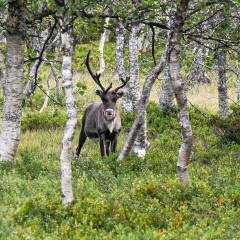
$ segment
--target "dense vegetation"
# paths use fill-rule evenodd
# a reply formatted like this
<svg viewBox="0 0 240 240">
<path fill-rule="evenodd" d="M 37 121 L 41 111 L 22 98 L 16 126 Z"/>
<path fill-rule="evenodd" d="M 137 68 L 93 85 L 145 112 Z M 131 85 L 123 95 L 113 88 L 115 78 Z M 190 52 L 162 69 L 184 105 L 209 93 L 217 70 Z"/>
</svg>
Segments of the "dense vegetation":
<svg viewBox="0 0 240 240">
<path fill-rule="evenodd" d="M 0 199 L 0 239 L 147 239 L 238 239 L 240 236 L 236 230 L 240 227 L 238 218 L 240 197 L 239 190 L 239 149 L 239 145 L 223 141 L 210 120 L 213 116 L 206 112 L 199 113 L 196 109 L 191 109 L 191 116 L 195 138 L 195 149 L 190 169 L 191 177 L 191 184 L 188 188 L 179 187 L 176 172 L 177 149 L 180 143 L 179 130 L 176 115 L 165 116 L 160 113 L 159 106 L 155 103 L 151 102 L 148 107 L 148 113 L 149 133 L 151 145 L 145 160 L 139 160 L 132 154 L 127 161 L 120 165 L 116 161 L 116 154 L 104 159 L 99 156 L 99 150 L 94 142 L 88 141 L 81 158 L 73 161 L 75 202 L 72 206 L 64 207 L 61 203 L 59 173 L 59 157 L 62 126 L 54 129 L 44 130 L 45 120 L 37 124 L 44 128 L 30 131 L 26 129 L 22 139 L 15 164 L 1 164 Z M 122 145 L 125 136 L 134 116 L 123 115 L 124 130 L 120 140 Z M 210 119 L 207 123 L 202 113 Z"/>
</svg>

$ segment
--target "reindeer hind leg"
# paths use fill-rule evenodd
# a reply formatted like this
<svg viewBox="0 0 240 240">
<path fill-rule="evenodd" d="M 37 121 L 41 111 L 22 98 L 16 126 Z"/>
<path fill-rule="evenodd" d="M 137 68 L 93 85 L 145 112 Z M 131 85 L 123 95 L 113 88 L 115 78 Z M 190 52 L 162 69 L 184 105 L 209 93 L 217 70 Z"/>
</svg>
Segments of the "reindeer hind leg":
<svg viewBox="0 0 240 240">
<path fill-rule="evenodd" d="M 82 127 L 79 138 L 79 142 L 78 146 L 76 150 L 76 156 L 79 157 L 81 150 L 85 142 L 87 137 L 83 128 L 84 127 Z"/>
</svg>

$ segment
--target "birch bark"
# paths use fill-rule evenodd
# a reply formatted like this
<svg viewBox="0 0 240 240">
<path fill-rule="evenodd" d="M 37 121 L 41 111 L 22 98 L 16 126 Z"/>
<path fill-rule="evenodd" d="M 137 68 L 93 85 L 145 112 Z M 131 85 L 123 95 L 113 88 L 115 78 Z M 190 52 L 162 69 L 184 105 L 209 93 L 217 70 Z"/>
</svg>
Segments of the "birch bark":
<svg viewBox="0 0 240 240">
<path fill-rule="evenodd" d="M 217 62 L 218 80 L 218 97 L 219 111 L 222 118 L 226 118 L 229 114 L 228 95 L 227 86 L 226 69 L 226 65 L 227 51 L 224 49 L 219 49 L 216 54 Z"/>
<path fill-rule="evenodd" d="M 159 103 L 161 112 L 169 114 L 174 108 L 174 94 L 169 74 L 169 65 L 167 64 L 166 63 L 164 71 L 164 75 L 162 84 L 162 88 L 161 90 Z M 167 20 L 167 25 L 170 29 L 172 23 L 172 19 L 171 18 L 167 16 L 166 18 Z M 172 11 L 167 11 L 168 14 L 171 15 L 173 14 Z"/>
<path fill-rule="evenodd" d="M 40 110 L 39 109 L 39 113 L 42 113 L 47 106 L 48 104 L 50 92 L 50 80 L 51 74 L 51 70 L 50 68 L 47 78 L 47 85 L 46 94 L 43 105 L 42 106 Z"/>
<path fill-rule="evenodd" d="M 172 84 L 171 83 L 169 74 L 168 65 L 166 64 L 164 72 L 164 74 L 162 86 L 162 90 L 160 94 L 160 103 L 159 101 L 160 106 L 160 110 L 165 113 L 171 113 L 174 108 L 174 93 L 172 88 Z"/>
<path fill-rule="evenodd" d="M 127 74 L 124 66 L 124 43 L 125 39 L 124 34 L 124 27 L 122 21 L 119 19 L 117 19 L 116 28 L 116 66 L 119 79 L 126 79 Z M 122 107 L 124 112 L 127 113 L 132 112 L 133 110 L 132 102 L 131 101 L 129 89 L 128 84 L 123 88 L 124 94 L 122 98 Z"/>
<path fill-rule="evenodd" d="M 177 9 L 175 13 L 173 23 L 171 27 L 170 33 L 170 42 L 169 51 L 167 55 L 167 58 L 169 66 L 169 74 L 173 89 L 176 99 L 179 110 L 178 116 L 182 134 L 182 143 L 179 152 L 178 160 L 177 164 L 179 175 L 179 180 L 181 184 L 186 184 L 189 182 L 188 169 L 188 164 L 190 160 L 192 152 L 193 142 L 193 135 L 190 122 L 188 109 L 187 98 L 186 94 L 184 90 L 184 84 L 182 79 L 180 75 L 180 63 L 181 43 L 183 27 L 185 19 L 185 15 L 188 7 L 188 0 L 182 0 L 177 3 Z"/>
<path fill-rule="evenodd" d="M 17 150 L 19 144 L 20 136 L 20 132 L 22 112 L 23 81 L 24 42 L 25 22 L 24 16 L 25 16 L 24 9 L 25 11 L 22 1 L 16 1 L 9 1 L 8 6 L 8 22 L 6 38 L 7 42 L 6 65 L 6 76 L 2 82 L 4 99 L 3 108 L 2 127 L 0 137 L 0 162 L 7 161 L 14 161 Z"/>
<path fill-rule="evenodd" d="M 101 35 L 99 43 L 99 68 L 100 66 L 98 73 L 99 74 L 103 74 L 105 70 L 105 66 L 104 53 L 104 46 L 106 41 L 108 37 L 108 35 L 109 29 L 108 31 L 109 22 L 110 18 L 108 17 L 107 16 L 104 20 L 104 30 L 102 34 Z"/>
<path fill-rule="evenodd" d="M 191 67 L 190 72 L 187 78 L 187 86 L 190 87 L 201 84 L 211 83 L 211 79 L 209 77 L 206 73 L 205 68 L 203 62 L 203 58 L 206 53 L 206 48 L 205 48 L 202 46 L 198 46 L 195 52 L 195 58 L 193 62 Z"/>
<path fill-rule="evenodd" d="M 118 157 L 118 161 L 123 161 L 127 157 L 133 146 L 138 134 L 139 130 L 141 126 L 144 122 L 144 112 L 146 112 L 147 105 L 149 98 L 151 90 L 159 74 L 163 71 L 165 64 L 166 58 L 166 54 L 169 50 L 169 39 L 168 37 L 163 53 L 159 62 L 148 74 L 145 80 L 143 88 L 142 96 L 139 102 L 138 102 L 136 118 L 135 119 L 132 127 L 130 131 L 123 147 Z"/>
<path fill-rule="evenodd" d="M 71 161 L 73 157 L 72 142 L 77 121 L 77 113 L 75 103 L 75 97 L 73 84 L 72 71 L 72 63 L 73 45 L 73 41 L 72 32 L 69 30 L 62 34 L 63 54 L 62 71 L 63 81 L 63 85 L 65 100 L 67 111 L 67 120 L 62 141 L 62 147 L 60 159 L 61 161 L 61 186 L 63 198 L 63 204 L 67 205 L 73 202 L 74 197 L 72 187 L 72 176 Z"/>
<path fill-rule="evenodd" d="M 131 99 L 134 111 L 138 114 L 137 111 L 137 104 L 141 97 L 140 90 L 140 86 L 139 61 L 138 57 L 139 53 L 138 44 L 138 39 L 140 31 L 140 27 L 138 22 L 135 22 L 133 19 L 129 40 L 129 75 L 130 79 L 128 83 L 128 90 L 130 94 Z M 142 114 L 143 120 L 139 130 L 138 133 L 134 146 L 134 151 L 137 155 L 138 157 L 143 158 L 145 157 L 147 146 L 148 148 L 147 135 L 147 130 L 146 132 L 147 126 L 146 111 L 142 111 L 141 114 Z"/>
<path fill-rule="evenodd" d="M 35 82 L 35 76 L 37 65 L 38 65 L 40 60 L 38 59 L 31 64 L 29 72 L 29 79 L 25 87 L 24 86 L 23 101 L 23 105 L 27 104 L 26 103 L 34 93 L 35 89 L 36 89 Z M 39 39 L 39 43 L 34 46 L 34 47 L 36 50 L 36 55 L 39 56 L 39 55 L 42 50 L 44 43 L 47 38 L 48 32 L 48 30 L 47 29 L 42 32 L 40 37 Z M 39 71 L 42 66 L 42 62 L 39 67 Z M 38 83 L 38 78 L 37 81 Z"/>
</svg>

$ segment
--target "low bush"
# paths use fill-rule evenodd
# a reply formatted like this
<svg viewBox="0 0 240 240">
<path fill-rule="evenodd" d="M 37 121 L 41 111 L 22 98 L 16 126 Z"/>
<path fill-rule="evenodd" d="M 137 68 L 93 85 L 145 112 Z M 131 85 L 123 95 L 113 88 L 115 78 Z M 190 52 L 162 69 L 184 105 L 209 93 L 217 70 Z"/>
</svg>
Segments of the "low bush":
<svg viewBox="0 0 240 240">
<path fill-rule="evenodd" d="M 55 129 L 59 127 L 64 127 L 66 122 L 66 117 L 64 112 L 62 111 L 58 111 L 53 113 L 51 110 L 45 110 L 44 112 L 40 113 L 37 111 L 25 111 L 23 115 L 22 124 L 22 129 L 23 131 L 28 130 L 44 129 L 48 130 L 51 129 Z"/>
<path fill-rule="evenodd" d="M 209 126 L 211 126 L 215 127 L 218 131 L 221 137 L 223 142 L 228 143 L 235 143 L 239 144 L 240 142 L 240 121 L 239 123 L 240 115 L 240 107 L 237 105 L 232 105 L 231 108 L 231 112 L 229 116 L 225 119 L 221 118 L 219 115 L 213 116 L 211 118 L 209 122 Z"/>
</svg>

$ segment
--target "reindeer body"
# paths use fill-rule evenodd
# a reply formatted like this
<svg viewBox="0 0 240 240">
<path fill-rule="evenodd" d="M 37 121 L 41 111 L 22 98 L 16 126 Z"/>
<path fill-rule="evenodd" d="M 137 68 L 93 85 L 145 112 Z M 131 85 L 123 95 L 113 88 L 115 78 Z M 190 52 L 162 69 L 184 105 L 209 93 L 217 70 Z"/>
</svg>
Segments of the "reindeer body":
<svg viewBox="0 0 240 240">
<path fill-rule="evenodd" d="M 82 121 L 82 126 L 80 135 L 79 142 L 76 153 L 78 157 L 87 138 L 94 139 L 99 139 L 100 143 L 100 147 L 101 155 L 104 156 L 109 155 L 111 145 L 111 152 L 116 152 L 117 138 L 121 130 L 121 120 L 118 112 L 115 110 L 115 115 L 113 119 L 107 120 L 104 116 L 104 107 L 103 103 L 95 102 L 86 108 Z"/>
<path fill-rule="evenodd" d="M 92 70 L 89 63 L 90 51 L 89 51 L 86 58 L 85 63 L 88 70 L 95 83 L 102 89 L 100 90 L 96 90 L 96 94 L 100 97 L 102 102 L 99 103 L 95 102 L 89 105 L 85 110 L 84 115 L 82 121 L 82 126 L 80 134 L 78 148 L 77 146 L 76 153 L 77 157 L 78 157 L 85 142 L 87 137 L 94 139 L 95 138 L 99 138 L 101 155 L 104 156 L 109 155 L 111 144 L 111 151 L 114 152 L 116 151 L 117 139 L 121 129 L 121 120 L 118 112 L 116 108 L 116 103 L 119 98 L 123 96 L 123 92 L 119 92 L 120 89 L 124 87 L 129 80 L 127 76 L 126 80 L 122 79 L 121 80 L 123 84 L 111 91 L 112 83 L 105 89 L 101 83 L 100 78 L 101 74 L 95 73 Z"/>
</svg>

